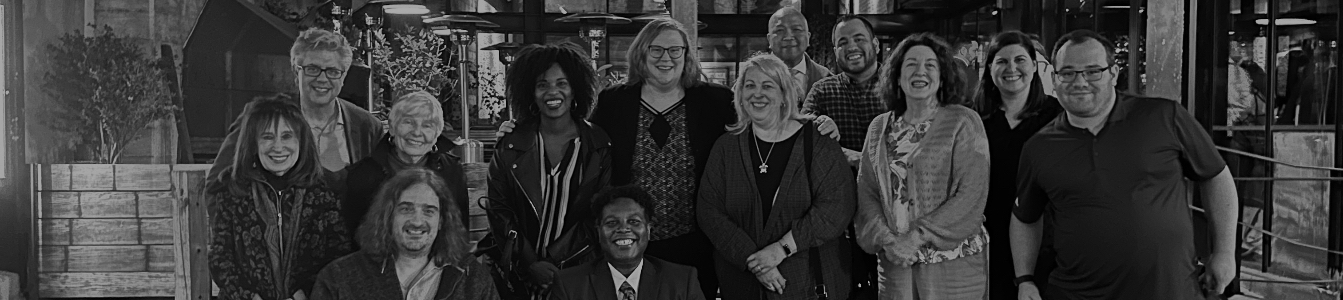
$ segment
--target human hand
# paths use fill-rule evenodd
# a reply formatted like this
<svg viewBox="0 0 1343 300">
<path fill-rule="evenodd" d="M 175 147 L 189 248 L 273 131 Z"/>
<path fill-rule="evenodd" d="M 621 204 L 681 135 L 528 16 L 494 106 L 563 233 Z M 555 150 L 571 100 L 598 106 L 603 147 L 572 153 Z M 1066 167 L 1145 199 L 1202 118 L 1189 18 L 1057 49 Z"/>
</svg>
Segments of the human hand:
<svg viewBox="0 0 1343 300">
<path fill-rule="evenodd" d="M 827 136 L 837 141 L 839 140 L 841 136 L 836 124 L 833 119 L 828 116 L 823 115 L 818 117 L 814 120 L 817 124 L 817 129 L 822 135 Z"/>
<path fill-rule="evenodd" d="M 307 298 L 305 294 L 302 290 L 297 290 L 290 299 L 291 300 L 307 300 Z"/>
<path fill-rule="evenodd" d="M 496 137 L 502 137 L 507 134 L 512 132 L 516 125 L 511 121 L 503 121 L 500 125 L 496 133 Z"/>
<path fill-rule="evenodd" d="M 754 274 L 759 275 L 777 267 L 786 256 L 781 246 L 777 243 L 773 243 L 751 255 L 747 259 L 747 266 Z"/>
<path fill-rule="evenodd" d="M 766 290 L 780 294 L 782 294 L 786 285 L 786 279 L 780 274 L 776 268 L 760 274 L 757 274 L 758 281 L 764 286 Z"/>
<path fill-rule="evenodd" d="M 1205 271 L 1201 278 L 1202 288 L 1212 294 L 1221 294 L 1235 277 L 1236 273 L 1236 267 L 1233 255 L 1226 253 L 1213 253 L 1205 265 Z"/>
<path fill-rule="evenodd" d="M 904 265 L 911 265 L 914 261 L 919 250 L 924 243 L 921 238 L 919 238 L 915 232 L 904 234 L 899 234 L 889 243 L 883 247 L 889 258 Z"/>
<path fill-rule="evenodd" d="M 548 262 L 543 261 L 539 261 L 528 266 L 535 284 L 544 287 L 548 287 L 553 282 L 555 274 L 558 272 L 558 268 L 554 265 Z"/>
<path fill-rule="evenodd" d="M 1037 286 L 1032 282 L 1024 282 L 1018 286 L 1018 300 L 1042 300 L 1040 293 Z"/>
</svg>

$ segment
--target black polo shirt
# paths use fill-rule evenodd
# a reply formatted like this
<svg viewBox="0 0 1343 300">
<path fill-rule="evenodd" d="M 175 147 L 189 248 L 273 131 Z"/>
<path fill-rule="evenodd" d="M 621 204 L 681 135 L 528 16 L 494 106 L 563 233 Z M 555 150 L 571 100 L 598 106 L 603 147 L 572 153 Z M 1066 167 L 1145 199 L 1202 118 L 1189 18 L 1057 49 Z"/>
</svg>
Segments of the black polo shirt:
<svg viewBox="0 0 1343 300">
<path fill-rule="evenodd" d="M 1023 148 L 1018 175 L 1018 201 L 1012 213 L 1022 221 L 1032 223 L 1038 220 L 1047 204 L 1053 203 L 1054 233 L 1058 267 L 1049 277 L 1050 283 L 1069 298 L 1102 299 L 1195 299 L 1200 295 L 1195 270 L 1195 254 L 1188 191 L 1194 187 L 1182 179 L 1203 181 L 1219 174 L 1225 166 L 1210 137 L 1187 111 L 1171 100 L 1120 95 L 1099 135 L 1071 125 L 1063 113 L 1028 141 Z"/>
</svg>

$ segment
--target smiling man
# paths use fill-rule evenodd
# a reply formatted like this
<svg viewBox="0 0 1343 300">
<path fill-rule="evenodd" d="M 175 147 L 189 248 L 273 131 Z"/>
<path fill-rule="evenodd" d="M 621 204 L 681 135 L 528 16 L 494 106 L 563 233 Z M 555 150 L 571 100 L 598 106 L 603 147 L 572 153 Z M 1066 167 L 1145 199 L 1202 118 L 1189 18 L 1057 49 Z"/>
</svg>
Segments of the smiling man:
<svg viewBox="0 0 1343 300">
<path fill-rule="evenodd" d="M 830 70 L 814 62 L 807 56 L 806 51 L 811 41 L 811 35 L 807 21 L 800 11 L 792 7 L 783 7 L 775 12 L 768 21 L 768 39 L 770 52 L 782 60 L 791 70 L 793 76 L 803 86 L 804 92 L 809 91 L 814 83 L 831 74 Z"/>
<path fill-rule="evenodd" d="M 593 198 L 592 212 L 596 219 L 597 241 L 604 254 L 604 259 L 559 271 L 555 284 L 551 286 L 551 299 L 660 300 L 705 299 L 699 285 L 696 269 L 668 262 L 644 255 L 653 221 L 651 196 L 636 184 L 607 189 Z"/>
<path fill-rule="evenodd" d="M 312 299 L 319 300 L 335 299 L 368 300 L 499 299 L 489 271 L 471 255 L 466 231 L 459 220 L 460 216 L 446 182 L 431 171 L 420 168 L 410 168 L 400 172 L 386 183 L 376 197 L 372 209 L 358 231 L 358 239 L 363 249 L 331 262 L 317 276 Z"/>
<path fill-rule="evenodd" d="M 380 122 L 367 111 L 347 101 L 343 101 L 336 97 L 341 90 L 348 70 L 352 62 L 352 50 L 345 38 L 333 32 L 315 28 L 301 32 L 291 48 L 291 68 L 294 73 L 298 100 L 308 127 L 314 136 L 322 169 L 333 172 L 342 171 L 345 167 L 366 157 L 373 149 L 383 132 Z M 221 146 L 219 153 L 232 153 L 237 141 L 238 122 L 235 121 Z M 232 163 L 234 158 L 227 155 L 219 155 L 208 173 L 208 178 L 216 178 L 221 170 Z"/>
<path fill-rule="evenodd" d="M 819 119 L 833 119 L 840 135 L 839 141 L 851 165 L 856 166 L 862 149 L 867 130 L 873 118 L 882 113 L 888 111 L 886 104 L 879 96 L 877 89 L 879 63 L 877 50 L 878 42 L 874 36 L 870 22 L 858 16 L 846 15 L 839 18 L 833 32 L 836 60 L 843 73 L 829 76 L 815 82 L 802 105 L 814 115 L 823 116 Z"/>
</svg>

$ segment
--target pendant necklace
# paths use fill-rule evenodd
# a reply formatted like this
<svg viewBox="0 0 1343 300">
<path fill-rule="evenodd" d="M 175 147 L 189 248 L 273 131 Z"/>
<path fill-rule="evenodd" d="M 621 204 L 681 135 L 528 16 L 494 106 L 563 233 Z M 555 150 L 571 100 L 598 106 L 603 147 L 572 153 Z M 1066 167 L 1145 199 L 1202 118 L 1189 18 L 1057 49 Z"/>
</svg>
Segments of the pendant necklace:
<svg viewBox="0 0 1343 300">
<path fill-rule="evenodd" d="M 772 151 L 777 143 L 771 143 L 771 147 L 769 149 L 768 154 L 761 155 L 760 150 L 761 146 L 759 146 L 759 142 L 756 142 L 756 150 L 757 154 L 761 157 L 761 163 L 758 167 L 761 174 L 767 173 L 767 170 L 769 166 L 767 163 L 770 156 L 772 156 Z M 757 134 L 756 139 L 758 140 L 762 140 Z"/>
</svg>

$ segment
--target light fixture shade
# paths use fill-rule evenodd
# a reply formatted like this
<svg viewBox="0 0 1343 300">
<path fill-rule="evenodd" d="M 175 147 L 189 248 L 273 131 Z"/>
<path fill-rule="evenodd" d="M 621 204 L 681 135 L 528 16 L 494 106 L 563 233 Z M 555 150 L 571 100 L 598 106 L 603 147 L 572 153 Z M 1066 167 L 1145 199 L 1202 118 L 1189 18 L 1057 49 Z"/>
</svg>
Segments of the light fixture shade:
<svg viewBox="0 0 1343 300">
<path fill-rule="evenodd" d="M 631 22 L 631 20 L 627 18 L 621 17 L 606 13 L 584 12 L 569 15 L 556 19 L 555 22 L 577 22 L 603 24 L 616 25 L 627 24 Z"/>
<path fill-rule="evenodd" d="M 1278 26 L 1308 25 L 1313 25 L 1317 23 L 1317 21 L 1308 19 L 1298 18 L 1278 18 L 1274 23 Z M 1265 26 L 1269 24 L 1268 19 L 1257 19 L 1255 23 L 1262 26 Z"/>
<path fill-rule="evenodd" d="M 430 13 L 429 9 L 423 5 L 411 3 L 405 3 L 403 4 L 389 4 L 383 6 L 384 12 L 389 14 L 408 15 L 421 15 Z"/>
</svg>

